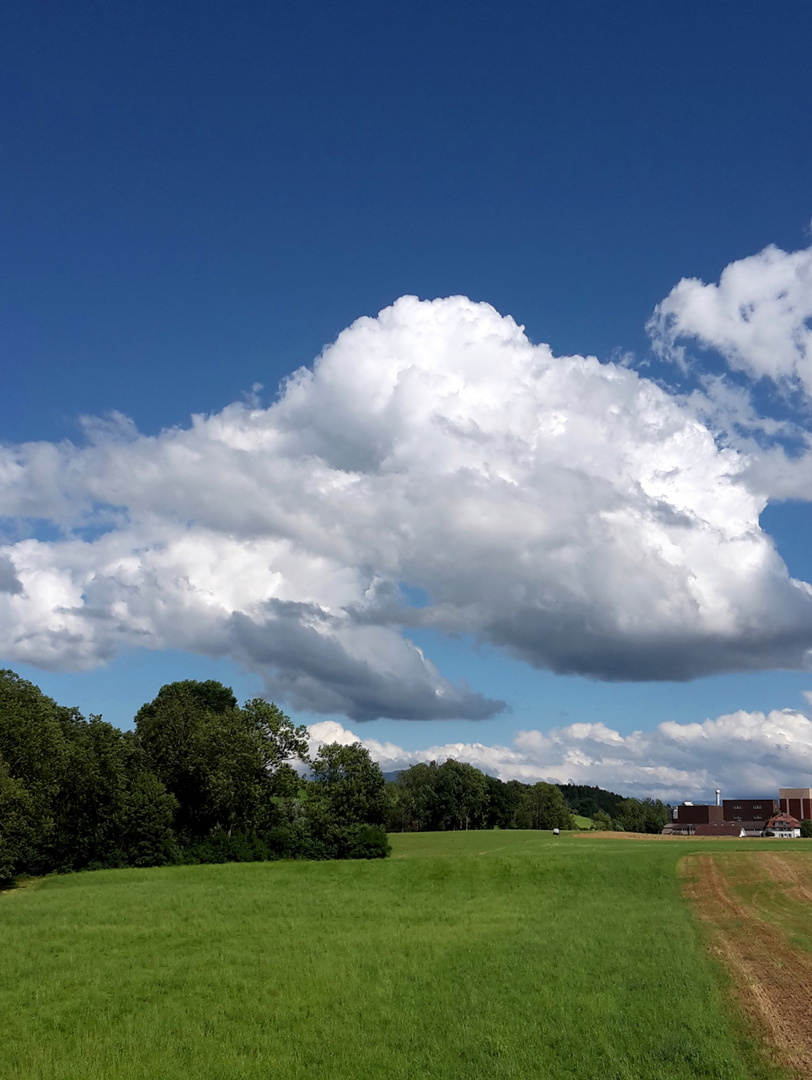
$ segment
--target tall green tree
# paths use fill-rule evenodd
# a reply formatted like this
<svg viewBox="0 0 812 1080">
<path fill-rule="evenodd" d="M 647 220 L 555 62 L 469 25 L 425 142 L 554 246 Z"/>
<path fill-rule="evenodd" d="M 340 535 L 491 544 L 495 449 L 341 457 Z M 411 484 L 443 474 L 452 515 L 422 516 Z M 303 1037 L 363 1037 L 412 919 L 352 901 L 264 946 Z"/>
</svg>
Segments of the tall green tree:
<svg viewBox="0 0 812 1080">
<path fill-rule="evenodd" d="M 488 784 L 484 774 L 472 765 L 450 758 L 437 768 L 435 783 L 435 790 L 439 813 L 443 828 L 461 829 L 480 828 L 484 822 L 489 802 Z"/>
<path fill-rule="evenodd" d="M 615 820 L 618 828 L 623 831 L 641 833 L 656 834 L 661 832 L 663 827 L 670 819 L 669 809 L 660 800 L 627 798 L 620 803 L 616 811 Z"/>
<path fill-rule="evenodd" d="M 380 768 L 360 742 L 349 745 L 335 743 L 322 745 L 311 762 L 312 773 L 311 798 L 320 808 L 321 812 L 328 815 L 334 820 L 349 824 L 362 823 L 382 825 L 386 822 L 388 806 L 386 783 Z"/>
<path fill-rule="evenodd" d="M 177 801 L 177 828 L 184 836 L 203 837 L 216 830 L 255 833 L 267 818 L 267 801 L 273 797 L 273 776 L 289 759 L 304 758 L 307 749 L 306 728 L 296 727 L 276 706 L 256 698 L 240 709 L 231 690 L 212 680 L 201 683 L 190 680 L 164 685 L 154 700 L 142 707 L 136 717 L 136 736 L 148 764 Z"/>
<path fill-rule="evenodd" d="M 0 887 L 9 884 L 14 877 L 29 870 L 32 852 L 38 849 L 43 822 L 34 800 L 22 781 L 11 776 L 8 765 L 0 754 Z"/>
<path fill-rule="evenodd" d="M 311 762 L 312 779 L 308 787 L 306 804 L 311 852 L 330 858 L 380 858 L 389 854 L 390 847 L 386 834 L 385 823 L 390 806 L 386 782 L 380 769 L 363 746 L 357 742 L 351 745 L 329 744 L 322 745 Z"/>
<path fill-rule="evenodd" d="M 76 714 L 63 724 L 68 751 L 62 782 L 53 804 L 54 828 L 51 850 L 52 865 L 59 870 L 81 869 L 87 867 L 109 867 L 124 864 L 126 860 L 122 845 L 123 822 L 127 803 L 129 782 L 124 733 L 94 715 L 88 722 Z"/>
<path fill-rule="evenodd" d="M 485 778 L 487 783 L 489 799 L 485 822 L 486 827 L 504 829 L 516 828 L 516 815 L 520 807 L 524 792 L 527 786 L 516 780 L 504 782 L 486 773 Z"/>
<path fill-rule="evenodd" d="M 242 711 L 247 724 L 257 737 L 263 761 L 263 767 L 270 773 L 274 774 L 284 765 L 293 760 L 307 761 L 308 747 L 308 733 L 305 725 L 295 726 L 287 715 L 274 704 L 259 698 L 255 698 L 246 702 Z"/>
<path fill-rule="evenodd" d="M 208 761 L 212 758 L 212 744 L 216 724 L 210 718 L 223 716 L 236 708 L 237 702 L 231 690 L 212 680 L 203 682 L 185 680 L 164 685 L 153 700 L 142 707 L 135 716 L 135 729 L 138 742 L 150 767 L 178 802 L 177 826 L 181 832 L 193 835 L 205 834 L 212 826 Z"/>
<path fill-rule="evenodd" d="M 120 846 L 123 864 L 139 867 L 166 865 L 177 861 L 180 852 L 174 830 L 174 821 L 178 806 L 177 801 L 154 774 L 144 769 L 133 769 L 129 776 L 127 798 L 121 822 Z"/>
<path fill-rule="evenodd" d="M 70 758 L 70 744 L 64 731 L 77 721 L 77 711 L 59 706 L 36 686 L 9 670 L 1 670 L 0 675 L 0 755 L 6 763 L 8 779 L 16 782 L 14 790 L 19 793 L 25 792 L 26 815 L 35 826 L 29 836 L 23 861 L 18 872 L 42 873 L 52 868 L 51 848 L 54 838 L 57 802 L 65 780 Z"/>
<path fill-rule="evenodd" d="M 573 825 L 571 813 L 559 788 L 555 785 L 539 781 L 525 791 L 517 816 L 518 825 L 524 828 L 549 830 L 555 828 L 571 829 Z"/>
<path fill-rule="evenodd" d="M 426 831 L 441 828 L 436 783 L 438 765 L 433 761 L 429 763 L 418 763 L 401 772 L 393 787 L 390 827 L 393 831 Z"/>
<path fill-rule="evenodd" d="M 132 734 L 122 732 L 95 715 L 86 721 L 77 710 L 59 706 L 34 686 L 9 671 L 0 673 L 0 738 L 3 760 L 0 800 L 0 844 L 5 852 L 13 850 L 14 873 L 39 873 L 131 864 L 136 856 L 139 866 L 168 861 L 172 856 L 174 840 L 171 824 L 166 825 L 167 806 L 173 812 L 176 804 L 139 757 Z M 147 790 L 164 824 L 139 830 L 135 820 L 145 812 Z M 149 855 L 142 844 L 149 835 L 153 855 Z M 4 854 L 3 866 L 10 862 Z"/>
</svg>

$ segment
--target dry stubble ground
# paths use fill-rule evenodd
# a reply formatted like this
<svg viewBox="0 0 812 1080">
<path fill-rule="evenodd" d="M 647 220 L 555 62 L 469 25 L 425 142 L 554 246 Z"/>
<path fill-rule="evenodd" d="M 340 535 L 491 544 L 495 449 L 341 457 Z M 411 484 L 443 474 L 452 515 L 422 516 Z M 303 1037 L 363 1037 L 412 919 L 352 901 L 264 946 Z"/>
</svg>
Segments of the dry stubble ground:
<svg viewBox="0 0 812 1080">
<path fill-rule="evenodd" d="M 812 1076 L 812 941 L 809 915 L 812 911 L 812 854 L 790 850 L 767 852 L 762 850 L 750 853 L 738 851 L 691 854 L 683 860 L 684 890 L 708 928 L 713 949 L 731 973 L 737 997 L 748 1015 L 775 1049 L 779 1062 L 805 1080 Z"/>
</svg>

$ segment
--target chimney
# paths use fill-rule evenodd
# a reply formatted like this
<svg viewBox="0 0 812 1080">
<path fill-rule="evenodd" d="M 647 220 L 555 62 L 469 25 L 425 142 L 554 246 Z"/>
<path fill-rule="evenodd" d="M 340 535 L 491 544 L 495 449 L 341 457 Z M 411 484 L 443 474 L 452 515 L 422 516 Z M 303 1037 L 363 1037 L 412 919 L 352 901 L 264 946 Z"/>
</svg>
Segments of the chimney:
<svg viewBox="0 0 812 1080">
<path fill-rule="evenodd" d="M 720 789 L 716 789 L 715 793 L 716 795 L 716 805 L 718 808 L 721 804 L 721 793 Z"/>
</svg>

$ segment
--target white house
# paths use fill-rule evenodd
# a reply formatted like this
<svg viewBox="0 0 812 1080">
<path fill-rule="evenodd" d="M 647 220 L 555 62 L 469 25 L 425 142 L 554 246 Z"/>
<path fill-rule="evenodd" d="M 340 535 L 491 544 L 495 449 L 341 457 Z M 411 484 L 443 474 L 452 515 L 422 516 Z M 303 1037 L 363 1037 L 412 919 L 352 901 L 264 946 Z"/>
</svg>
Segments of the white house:
<svg viewBox="0 0 812 1080">
<path fill-rule="evenodd" d="M 766 823 L 764 835 L 769 832 L 773 834 L 775 838 L 799 838 L 801 834 L 800 823 L 796 818 L 786 813 L 782 813 L 773 817 Z"/>
</svg>

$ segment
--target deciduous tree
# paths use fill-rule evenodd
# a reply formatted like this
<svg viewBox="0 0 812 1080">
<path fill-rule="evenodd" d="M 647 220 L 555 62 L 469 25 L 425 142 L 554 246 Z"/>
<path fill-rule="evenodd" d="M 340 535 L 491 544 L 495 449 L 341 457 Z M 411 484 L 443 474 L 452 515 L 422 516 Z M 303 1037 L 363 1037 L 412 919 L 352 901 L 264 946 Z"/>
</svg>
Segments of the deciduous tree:
<svg viewBox="0 0 812 1080">
<path fill-rule="evenodd" d="M 538 782 L 527 789 L 524 795 L 516 818 L 522 827 L 527 828 L 549 830 L 555 828 L 571 829 L 573 825 L 571 813 L 559 788 L 553 784 Z"/>
<path fill-rule="evenodd" d="M 296 727 L 278 707 L 259 698 L 248 701 L 243 709 L 238 708 L 231 690 L 214 681 L 200 683 L 189 680 L 163 686 L 154 700 L 142 707 L 136 717 L 136 734 L 149 765 L 178 802 L 177 827 L 182 834 L 200 838 L 219 828 L 229 834 L 236 828 L 252 834 L 266 818 L 265 809 L 273 793 L 273 776 L 289 759 L 303 758 L 307 751 L 306 728 Z"/>
<path fill-rule="evenodd" d="M 379 766 L 372 760 L 368 750 L 357 742 L 350 745 L 335 743 L 322 745 L 312 761 L 312 799 L 322 813 L 348 824 L 365 823 L 383 825 L 386 819 L 387 807 L 386 783 Z"/>
<path fill-rule="evenodd" d="M 619 829 L 631 832 L 655 834 L 660 833 L 663 827 L 670 819 L 668 808 L 659 800 L 626 798 L 619 804 L 615 819 Z"/>
<path fill-rule="evenodd" d="M 439 815 L 443 828 L 469 829 L 482 827 L 488 807 L 488 785 L 484 774 L 472 765 L 450 758 L 437 768 L 435 783 L 435 791 Z"/>
</svg>

